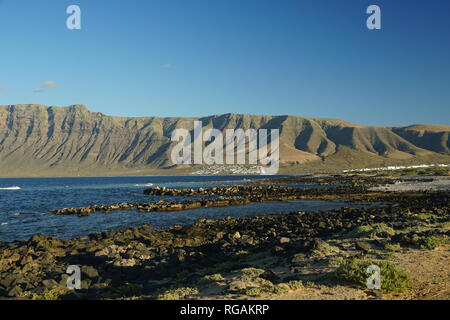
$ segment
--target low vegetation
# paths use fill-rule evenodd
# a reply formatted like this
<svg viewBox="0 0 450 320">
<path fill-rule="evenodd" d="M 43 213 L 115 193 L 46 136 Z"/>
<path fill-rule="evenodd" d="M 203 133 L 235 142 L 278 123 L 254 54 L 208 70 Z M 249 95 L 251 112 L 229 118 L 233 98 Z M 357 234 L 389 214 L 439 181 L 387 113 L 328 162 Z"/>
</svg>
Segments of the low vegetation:
<svg viewBox="0 0 450 320">
<path fill-rule="evenodd" d="M 63 289 L 58 288 L 54 288 L 54 289 L 49 290 L 39 295 L 40 294 L 33 294 L 31 298 L 33 300 L 60 300 L 63 295 L 67 293 L 67 291 Z"/>
<path fill-rule="evenodd" d="M 374 223 L 376 224 L 366 225 L 360 226 L 351 231 L 349 235 L 352 237 L 366 237 L 374 239 L 379 238 L 387 238 L 392 236 L 396 234 L 395 230 L 384 223 Z"/>
<path fill-rule="evenodd" d="M 182 287 L 178 288 L 173 288 L 165 290 L 162 290 L 156 293 L 156 299 L 159 300 L 179 300 L 184 299 L 189 296 L 199 294 L 199 290 L 197 288 L 191 287 Z"/>
<path fill-rule="evenodd" d="M 412 238 L 412 243 L 421 249 L 424 249 L 433 250 L 437 248 L 442 244 L 442 240 L 440 237 L 434 236 L 426 237 L 428 236 L 416 236 Z"/>
<path fill-rule="evenodd" d="M 252 288 L 245 291 L 245 295 L 256 297 L 260 296 L 264 294 L 269 294 L 280 295 L 285 294 L 293 290 L 297 290 L 303 287 L 303 285 L 301 281 L 297 280 L 292 280 L 294 281 L 290 281 L 287 283 L 282 283 L 275 285 L 259 287 L 260 288 Z"/>
<path fill-rule="evenodd" d="M 375 261 L 358 259 L 354 258 L 343 262 L 336 270 L 335 273 L 336 278 L 342 280 L 352 282 L 361 286 L 366 287 L 368 277 L 367 268 L 372 265 L 375 265 L 379 267 L 381 272 L 381 290 L 385 292 L 397 292 L 402 291 L 408 287 L 410 280 L 407 274 L 393 263 L 386 261 Z"/>
</svg>

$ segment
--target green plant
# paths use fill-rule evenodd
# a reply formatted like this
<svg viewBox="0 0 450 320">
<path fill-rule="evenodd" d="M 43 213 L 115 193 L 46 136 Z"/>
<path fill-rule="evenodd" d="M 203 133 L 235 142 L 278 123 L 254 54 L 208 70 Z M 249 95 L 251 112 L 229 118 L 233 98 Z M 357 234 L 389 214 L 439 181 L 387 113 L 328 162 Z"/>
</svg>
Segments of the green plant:
<svg viewBox="0 0 450 320">
<path fill-rule="evenodd" d="M 421 249 L 427 249 L 432 250 L 438 247 L 442 244 L 442 240 L 440 238 L 433 236 L 429 237 L 423 236 L 417 236 L 412 238 L 412 242 Z"/>
<path fill-rule="evenodd" d="M 423 221 L 427 221 L 431 219 L 436 217 L 436 215 L 432 213 L 419 213 L 421 214 L 416 214 L 415 217 L 419 220 Z"/>
<path fill-rule="evenodd" d="M 243 275 L 247 276 L 248 277 L 258 277 L 266 272 L 262 269 L 259 269 L 251 267 L 249 268 L 245 268 L 238 271 Z"/>
<path fill-rule="evenodd" d="M 198 294 L 199 292 L 200 291 L 196 288 L 190 287 L 182 287 L 178 288 L 174 288 L 163 290 L 160 291 L 156 293 L 156 299 L 159 300 L 178 300 L 183 299 L 188 296 Z"/>
<path fill-rule="evenodd" d="M 303 285 L 302 281 L 298 280 L 292 280 L 287 283 L 290 288 L 290 289 L 295 290 L 299 289 L 303 287 Z"/>
<path fill-rule="evenodd" d="M 401 250 L 402 248 L 400 244 L 389 244 L 389 243 L 385 245 L 385 249 L 390 252 L 397 252 Z"/>
<path fill-rule="evenodd" d="M 255 279 L 255 282 L 259 284 L 261 286 L 272 286 L 273 284 L 272 282 L 266 279 L 262 278 L 259 278 L 259 277 Z"/>
<path fill-rule="evenodd" d="M 252 288 L 245 291 L 245 294 L 251 296 L 260 296 L 264 294 L 273 294 L 280 295 L 289 292 L 290 288 L 291 287 L 287 284 L 282 283 L 280 284 L 274 285 L 256 288 Z"/>
<path fill-rule="evenodd" d="M 441 222 L 436 225 L 442 232 L 445 232 L 450 230 L 450 221 L 443 221 L 445 222 Z"/>
<path fill-rule="evenodd" d="M 366 286 L 369 275 L 367 272 L 367 268 L 372 265 L 376 265 L 380 268 L 381 276 L 381 290 L 387 292 L 402 291 L 408 287 L 410 280 L 407 274 L 393 263 L 386 261 L 376 261 L 357 259 L 352 259 L 344 261 L 336 270 L 335 273 L 336 278 L 358 284 L 362 286 Z"/>
<path fill-rule="evenodd" d="M 369 225 L 359 226 L 352 230 L 349 235 L 352 237 L 360 237 L 379 238 L 383 238 L 390 237 L 396 234 L 395 230 L 384 223 L 374 223 L 376 224 Z"/>
<path fill-rule="evenodd" d="M 344 262 L 344 258 L 342 257 L 335 257 L 330 259 L 329 258 L 328 265 L 331 267 L 337 267 L 343 263 Z"/>
<path fill-rule="evenodd" d="M 265 288 L 252 288 L 245 291 L 245 295 L 252 296 L 259 296 L 266 292 L 268 292 L 263 289 Z"/>
<path fill-rule="evenodd" d="M 59 300 L 61 296 L 65 294 L 67 291 L 63 289 L 58 288 L 54 288 L 45 292 L 41 295 L 36 294 L 32 294 L 32 300 Z"/>
<path fill-rule="evenodd" d="M 271 287 L 268 292 L 278 295 L 284 294 L 290 291 L 290 286 L 284 283 L 282 283 Z"/>
<path fill-rule="evenodd" d="M 214 274 L 208 275 L 207 275 L 203 277 L 200 281 L 202 283 L 213 283 L 223 281 L 225 280 L 223 276 L 219 273 Z"/>
<path fill-rule="evenodd" d="M 246 250 L 240 250 L 236 252 L 235 255 L 238 256 L 242 256 L 249 255 L 250 253 L 250 251 Z"/>
</svg>

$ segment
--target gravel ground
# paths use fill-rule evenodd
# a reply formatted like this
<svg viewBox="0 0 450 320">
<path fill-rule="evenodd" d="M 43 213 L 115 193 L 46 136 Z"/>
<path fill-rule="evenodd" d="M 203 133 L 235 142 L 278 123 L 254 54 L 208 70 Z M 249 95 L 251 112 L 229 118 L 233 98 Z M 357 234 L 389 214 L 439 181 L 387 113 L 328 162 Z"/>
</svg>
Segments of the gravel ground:
<svg viewBox="0 0 450 320">
<path fill-rule="evenodd" d="M 450 176 L 421 176 L 419 177 L 404 177 L 393 179 L 396 182 L 393 184 L 388 184 L 375 187 L 372 187 L 371 190 L 376 191 L 395 191 L 399 192 L 406 191 L 422 191 L 426 190 L 435 191 L 441 191 L 450 190 Z"/>
</svg>

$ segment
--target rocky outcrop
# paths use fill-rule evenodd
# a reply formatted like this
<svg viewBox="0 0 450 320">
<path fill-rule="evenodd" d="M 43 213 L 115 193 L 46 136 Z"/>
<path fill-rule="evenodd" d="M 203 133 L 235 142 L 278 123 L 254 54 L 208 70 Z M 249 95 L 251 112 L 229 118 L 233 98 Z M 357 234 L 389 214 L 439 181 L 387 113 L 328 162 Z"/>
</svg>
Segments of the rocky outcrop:
<svg viewBox="0 0 450 320">
<path fill-rule="evenodd" d="M 366 188 L 357 186 L 341 186 L 321 189 L 311 188 L 306 189 L 281 186 L 255 186 L 249 185 L 241 186 L 218 187 L 193 189 L 189 188 L 183 189 L 174 189 L 162 187 L 156 187 L 144 190 L 144 194 L 151 196 L 167 196 L 182 197 L 205 196 L 201 198 L 193 200 L 160 200 L 144 203 L 121 203 L 113 205 L 98 205 L 80 208 L 68 208 L 52 211 L 51 213 L 57 215 L 77 215 L 80 217 L 85 217 L 95 212 L 99 212 L 108 213 L 112 211 L 136 210 L 140 212 L 162 212 L 190 210 L 204 208 L 224 207 L 244 205 L 256 202 L 283 201 L 313 199 L 324 196 L 337 199 L 343 196 L 347 197 L 352 194 L 363 192 Z"/>
</svg>

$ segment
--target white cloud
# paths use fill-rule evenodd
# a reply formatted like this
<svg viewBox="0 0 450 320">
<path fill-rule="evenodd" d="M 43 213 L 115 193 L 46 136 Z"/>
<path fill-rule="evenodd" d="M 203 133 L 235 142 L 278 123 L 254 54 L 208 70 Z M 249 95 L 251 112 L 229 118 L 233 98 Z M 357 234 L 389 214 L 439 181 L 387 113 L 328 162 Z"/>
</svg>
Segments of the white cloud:
<svg viewBox="0 0 450 320">
<path fill-rule="evenodd" d="M 42 86 L 46 88 L 53 88 L 58 86 L 58 83 L 54 81 L 47 81 L 43 83 Z"/>
<path fill-rule="evenodd" d="M 33 91 L 36 93 L 44 92 L 47 88 L 48 89 L 54 88 L 58 86 L 58 83 L 54 81 L 46 81 L 42 83 L 41 87 L 38 88 Z"/>
<path fill-rule="evenodd" d="M 173 68 L 173 65 L 171 64 L 165 64 L 161 66 L 163 67 L 162 68 L 168 69 Z"/>
</svg>

